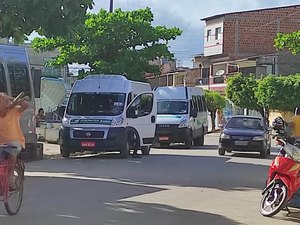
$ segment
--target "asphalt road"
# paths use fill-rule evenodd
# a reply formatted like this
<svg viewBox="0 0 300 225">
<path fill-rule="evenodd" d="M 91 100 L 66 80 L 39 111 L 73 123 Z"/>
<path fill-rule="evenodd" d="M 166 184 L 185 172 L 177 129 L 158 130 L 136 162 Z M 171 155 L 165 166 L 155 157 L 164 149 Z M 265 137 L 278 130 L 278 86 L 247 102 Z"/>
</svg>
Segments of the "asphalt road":
<svg viewBox="0 0 300 225">
<path fill-rule="evenodd" d="M 228 154 L 220 157 L 217 152 L 217 134 L 210 134 L 205 137 L 205 146 L 188 150 L 178 147 L 174 149 L 152 149 L 150 155 L 137 159 L 122 159 L 116 154 L 110 154 L 75 156 L 65 159 L 55 156 L 39 161 L 26 163 L 26 174 L 24 200 L 19 214 L 15 216 L 8 216 L 0 203 L 0 224 L 11 225 L 31 225 L 35 224 L 52 225 L 173 225 L 234 225 L 245 224 L 258 225 L 267 224 L 282 225 L 300 224 L 300 210 L 292 209 L 291 215 L 287 216 L 285 211 L 272 218 L 266 218 L 260 215 L 259 210 L 260 194 L 264 184 L 269 166 L 275 155 L 276 148 L 267 159 L 260 159 L 258 153 L 250 154 Z M 55 154 L 57 146 L 53 145 L 45 145 L 45 153 L 50 154 Z"/>
</svg>

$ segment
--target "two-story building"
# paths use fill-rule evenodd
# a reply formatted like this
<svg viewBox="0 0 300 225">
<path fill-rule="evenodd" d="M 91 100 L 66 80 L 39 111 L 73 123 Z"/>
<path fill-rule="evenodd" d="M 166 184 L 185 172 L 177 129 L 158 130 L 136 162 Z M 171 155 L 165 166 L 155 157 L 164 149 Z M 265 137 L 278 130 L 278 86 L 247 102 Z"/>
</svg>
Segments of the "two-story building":
<svg viewBox="0 0 300 225">
<path fill-rule="evenodd" d="M 194 67 L 202 69 L 199 85 L 207 89 L 219 91 L 223 93 L 226 86 L 226 77 L 239 72 L 246 74 L 256 74 L 258 77 L 265 74 L 277 74 L 286 75 L 300 72 L 299 56 L 294 56 L 288 52 L 278 52 L 274 46 L 274 38 L 278 32 L 288 33 L 300 30 L 300 5 L 288 6 L 238 12 L 227 13 L 213 16 L 201 19 L 205 22 L 204 35 L 204 55 L 194 57 Z"/>
</svg>

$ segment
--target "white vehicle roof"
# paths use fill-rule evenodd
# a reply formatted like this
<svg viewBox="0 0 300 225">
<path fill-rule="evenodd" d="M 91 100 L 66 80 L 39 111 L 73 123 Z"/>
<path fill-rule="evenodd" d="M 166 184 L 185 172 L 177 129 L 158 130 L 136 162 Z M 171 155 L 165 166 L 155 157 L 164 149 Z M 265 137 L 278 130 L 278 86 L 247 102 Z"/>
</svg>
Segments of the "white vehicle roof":
<svg viewBox="0 0 300 225">
<path fill-rule="evenodd" d="M 0 60 L 1 62 L 14 63 L 21 63 L 28 64 L 28 59 L 26 51 L 24 47 L 22 47 L 14 45 L 8 45 L 0 44 Z"/>
<path fill-rule="evenodd" d="M 149 83 L 146 83 L 128 80 L 127 78 L 121 75 L 105 75 L 101 74 L 103 75 L 90 75 L 81 80 L 76 81 L 72 90 L 72 93 L 78 93 L 97 92 L 95 93 L 103 92 L 122 93 L 126 93 L 131 92 L 132 88 L 138 88 L 144 91 L 151 91 L 151 87 Z"/>
<path fill-rule="evenodd" d="M 203 95 L 204 93 L 202 88 L 198 87 L 184 87 L 164 86 L 162 87 L 158 87 L 155 89 L 154 89 L 157 100 L 185 100 L 190 99 L 192 95 Z"/>
</svg>

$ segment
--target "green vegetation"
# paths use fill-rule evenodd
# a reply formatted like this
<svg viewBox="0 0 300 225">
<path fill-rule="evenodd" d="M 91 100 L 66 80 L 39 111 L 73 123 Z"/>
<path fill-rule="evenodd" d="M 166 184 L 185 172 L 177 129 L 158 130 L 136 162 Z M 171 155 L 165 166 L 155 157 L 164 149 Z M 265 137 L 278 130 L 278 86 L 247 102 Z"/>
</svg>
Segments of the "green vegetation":
<svg viewBox="0 0 300 225">
<path fill-rule="evenodd" d="M 261 115 L 268 118 L 268 114 L 269 110 L 278 110 L 284 112 L 293 112 L 295 108 L 300 106 L 300 74 L 291 75 L 287 76 L 279 76 L 269 75 L 261 79 L 256 79 L 251 76 L 243 76 L 241 73 L 236 75 L 228 78 L 228 84 L 226 90 L 226 94 L 227 98 L 233 102 L 237 106 L 242 108 L 246 108 L 256 110 L 261 113 Z"/>
<path fill-rule="evenodd" d="M 212 125 L 212 131 L 216 130 L 215 129 L 215 125 L 216 113 L 218 109 L 221 110 L 225 107 L 226 103 L 226 100 L 224 96 L 220 95 L 220 93 L 215 91 L 211 91 L 205 90 L 205 96 L 206 98 L 208 111 L 211 113 Z"/>
<path fill-rule="evenodd" d="M 234 76 L 228 78 L 227 82 L 226 95 L 228 99 L 232 101 L 235 105 L 241 108 L 246 108 L 250 110 L 255 110 L 259 112 L 263 115 L 263 107 L 258 100 L 256 95 L 255 94 L 256 89 L 258 85 L 259 80 L 258 80 L 253 76 L 244 76 L 243 74 L 239 73 Z"/>
<path fill-rule="evenodd" d="M 87 9 L 92 9 L 93 5 L 93 0 L 46 0 L 1 0 L 0 5 L 0 37 L 5 38 L 13 37 L 16 44 L 24 41 L 28 35 L 35 31 L 44 36 L 49 37 L 55 37 L 60 36 L 66 38 L 73 37 L 75 28 L 76 27 L 85 20 L 86 13 Z"/>
<path fill-rule="evenodd" d="M 162 58 L 172 59 L 173 55 L 168 51 L 168 41 L 173 40 L 183 32 L 178 28 L 167 28 L 164 26 L 152 26 L 153 16 L 150 8 L 146 8 L 133 11 L 124 11 L 117 9 L 111 13 L 102 9 L 98 14 L 88 14 L 86 19 L 84 25 L 77 30 L 75 38 L 71 40 L 66 39 L 62 37 L 44 38 L 36 38 L 33 42 L 33 47 L 38 51 L 44 51 L 51 50 L 58 48 L 61 54 L 52 61 L 52 65 L 64 65 L 70 63 L 88 64 L 91 68 L 91 73 L 118 74 L 126 74 L 128 78 L 135 80 L 144 80 L 144 74 L 149 73 L 160 74 L 159 66 L 149 64 L 150 61 Z"/>
<path fill-rule="evenodd" d="M 289 34 L 278 33 L 276 36 L 275 40 L 275 44 L 274 46 L 279 50 L 281 50 L 286 49 L 290 51 L 294 54 L 296 54 L 300 53 L 300 31 L 295 31 L 297 32 L 287 33 Z"/>
</svg>

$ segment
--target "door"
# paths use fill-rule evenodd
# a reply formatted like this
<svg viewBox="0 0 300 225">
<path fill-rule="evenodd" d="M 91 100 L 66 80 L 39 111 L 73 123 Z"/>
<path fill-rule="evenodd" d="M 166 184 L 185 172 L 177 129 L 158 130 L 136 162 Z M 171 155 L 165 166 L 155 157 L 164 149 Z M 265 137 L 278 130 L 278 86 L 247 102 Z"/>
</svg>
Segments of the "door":
<svg viewBox="0 0 300 225">
<path fill-rule="evenodd" d="M 157 106 L 153 92 L 146 92 L 139 95 L 131 102 L 127 108 L 126 114 L 127 120 L 127 126 L 132 127 L 137 131 L 140 137 L 140 145 L 143 146 L 151 145 L 153 142 L 155 133 L 156 121 L 157 110 Z"/>
</svg>

